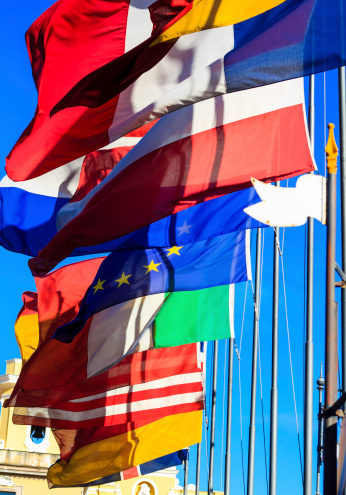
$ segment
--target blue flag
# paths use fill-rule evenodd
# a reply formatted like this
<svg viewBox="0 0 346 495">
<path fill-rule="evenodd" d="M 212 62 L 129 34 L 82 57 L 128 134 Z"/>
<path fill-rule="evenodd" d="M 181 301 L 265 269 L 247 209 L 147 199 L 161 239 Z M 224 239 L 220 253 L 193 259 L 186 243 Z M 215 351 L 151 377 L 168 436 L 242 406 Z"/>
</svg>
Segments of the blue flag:
<svg viewBox="0 0 346 495">
<path fill-rule="evenodd" d="M 72 256 L 110 252 L 119 249 L 137 249 L 151 247 L 164 247 L 181 241 L 185 243 L 215 235 L 215 233 L 224 233 L 251 228 L 256 228 L 260 224 L 243 212 L 244 208 L 260 201 L 253 187 L 218 198 L 197 205 L 153 223 L 114 241 L 105 244 L 77 249 L 72 252 Z M 6 175 L 0 182 L 0 245 L 9 250 L 32 256 L 37 256 L 39 251 L 57 234 L 56 219 L 59 210 L 68 203 L 72 195 L 66 186 L 60 185 L 56 177 L 51 177 L 48 173 L 30 181 L 16 182 L 10 181 Z M 202 215 L 207 221 L 196 229 L 196 222 Z M 213 218 L 213 222 L 207 222 L 209 218 Z M 56 187 L 51 186 L 55 179 Z M 222 215 L 215 214 L 221 211 Z M 63 176 L 64 181 L 68 180 Z"/>
<path fill-rule="evenodd" d="M 247 247 L 247 240 L 249 236 L 249 231 L 240 231 L 232 233 L 220 235 L 195 242 L 186 243 L 182 242 L 165 248 L 157 248 L 138 250 L 113 252 L 103 261 L 81 304 L 80 311 L 74 320 L 57 329 L 54 338 L 64 342 L 71 342 L 73 338 L 83 327 L 87 319 L 93 315 L 105 309 L 128 300 L 152 294 L 180 291 L 190 291 L 219 285 L 232 284 L 248 280 L 249 274 L 249 259 Z"/>
</svg>

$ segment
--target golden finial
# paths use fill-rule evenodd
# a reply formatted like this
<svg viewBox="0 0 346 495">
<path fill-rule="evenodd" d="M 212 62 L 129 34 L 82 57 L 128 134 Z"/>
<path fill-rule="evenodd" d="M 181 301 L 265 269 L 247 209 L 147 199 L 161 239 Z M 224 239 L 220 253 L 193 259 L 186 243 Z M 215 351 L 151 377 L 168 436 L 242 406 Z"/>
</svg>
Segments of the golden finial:
<svg viewBox="0 0 346 495">
<path fill-rule="evenodd" d="M 338 148 L 335 140 L 334 133 L 334 129 L 335 125 L 333 123 L 329 123 L 331 124 L 328 124 L 329 132 L 327 144 L 325 150 L 327 154 L 327 161 L 328 173 L 332 174 L 336 174 L 337 172 L 337 164 Z"/>
</svg>

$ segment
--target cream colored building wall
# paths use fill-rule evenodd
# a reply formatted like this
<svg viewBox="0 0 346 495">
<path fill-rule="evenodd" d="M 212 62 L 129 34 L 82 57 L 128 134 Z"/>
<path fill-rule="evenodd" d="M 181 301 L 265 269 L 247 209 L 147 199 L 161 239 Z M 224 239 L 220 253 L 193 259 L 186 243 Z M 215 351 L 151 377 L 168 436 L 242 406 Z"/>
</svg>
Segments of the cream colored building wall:
<svg viewBox="0 0 346 495">
<path fill-rule="evenodd" d="M 10 477 L 15 486 L 12 487 L 1 485 L 1 475 L 0 477 L 0 491 L 6 491 L 11 489 L 16 491 L 12 492 L 21 495 L 52 495 L 52 491 L 49 490 L 46 479 L 39 480 L 22 477 Z M 83 494 L 83 488 L 66 488 L 62 491 L 61 495 L 79 495 Z"/>
<path fill-rule="evenodd" d="M 0 425 L 0 445 L 4 448 L 19 451 L 30 451 L 32 446 L 29 440 L 30 432 L 30 426 L 22 425 L 14 425 L 12 419 L 14 408 L 1 408 Z M 8 397 L 12 391 L 15 382 L 21 371 L 21 359 L 12 359 L 7 361 L 6 362 L 6 374 L 2 378 L 0 387 L 1 404 Z M 51 430 L 47 428 L 46 431 L 45 452 L 51 454 L 59 455 L 59 449 Z"/>
</svg>

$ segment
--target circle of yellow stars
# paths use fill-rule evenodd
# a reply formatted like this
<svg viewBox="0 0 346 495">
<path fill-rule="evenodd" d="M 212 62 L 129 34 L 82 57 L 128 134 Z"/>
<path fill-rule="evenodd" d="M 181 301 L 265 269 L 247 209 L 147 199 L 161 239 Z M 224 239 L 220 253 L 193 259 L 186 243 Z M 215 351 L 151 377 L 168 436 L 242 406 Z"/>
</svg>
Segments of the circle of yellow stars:
<svg viewBox="0 0 346 495">
<path fill-rule="evenodd" d="M 117 289 L 119 289 L 123 284 L 130 285 L 129 278 L 133 275 L 131 274 L 126 275 L 123 271 L 121 277 L 115 280 L 118 284 Z M 150 261 L 149 265 L 145 265 L 142 267 L 147 269 L 145 275 L 152 271 L 159 272 L 158 267 L 163 263 L 154 263 L 154 259 Z M 173 246 L 166 249 L 167 253 L 167 257 L 172 255 L 176 255 L 180 256 L 180 251 L 184 246 Z M 94 295 L 100 290 L 104 290 L 103 284 L 107 281 L 99 278 L 95 286 L 91 287 L 94 291 Z"/>
</svg>

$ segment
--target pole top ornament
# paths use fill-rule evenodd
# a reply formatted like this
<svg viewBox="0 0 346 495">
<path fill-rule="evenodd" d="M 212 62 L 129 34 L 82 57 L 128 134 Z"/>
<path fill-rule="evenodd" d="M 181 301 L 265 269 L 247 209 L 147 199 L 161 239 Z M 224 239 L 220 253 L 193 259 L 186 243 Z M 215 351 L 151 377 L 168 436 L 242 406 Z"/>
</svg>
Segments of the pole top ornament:
<svg viewBox="0 0 346 495">
<path fill-rule="evenodd" d="M 327 144 L 325 149 L 327 156 L 327 161 L 328 173 L 332 174 L 336 174 L 337 172 L 337 166 L 338 148 L 335 140 L 334 131 L 335 125 L 331 122 L 328 126 L 329 132 Z"/>
</svg>

